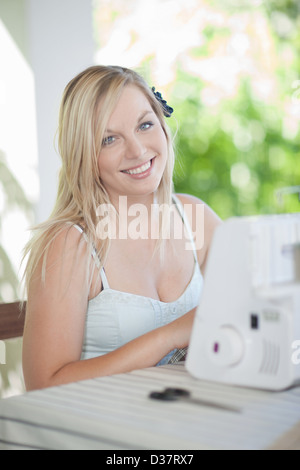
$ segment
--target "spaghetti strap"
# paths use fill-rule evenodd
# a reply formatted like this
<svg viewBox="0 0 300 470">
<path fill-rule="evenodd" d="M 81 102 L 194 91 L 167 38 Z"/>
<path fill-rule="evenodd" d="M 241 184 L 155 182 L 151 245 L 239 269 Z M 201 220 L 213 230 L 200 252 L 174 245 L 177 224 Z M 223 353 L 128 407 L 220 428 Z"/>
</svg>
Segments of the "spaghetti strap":
<svg viewBox="0 0 300 470">
<path fill-rule="evenodd" d="M 198 262 L 197 251 L 193 234 L 190 223 L 184 210 L 184 208 L 182 203 L 176 195 L 173 195 L 172 198 L 182 219 L 183 222 L 188 234 L 193 251 L 194 255 L 195 261 Z"/>
<path fill-rule="evenodd" d="M 102 290 L 106 290 L 110 288 L 105 271 L 105 270 L 103 267 L 100 272 L 101 279 L 102 283 Z"/>
<path fill-rule="evenodd" d="M 102 287 L 104 291 L 104 289 L 109 289 L 109 286 L 105 271 L 103 267 L 100 269 L 100 275 L 102 283 Z M 93 257 L 97 268 L 100 268 L 100 261 L 97 253 L 95 248 L 93 246 L 92 255 Z M 75 227 L 83 236 L 86 242 L 88 242 L 88 238 L 85 233 L 83 229 L 80 225 L 74 225 L 74 229 Z"/>
<path fill-rule="evenodd" d="M 82 235 L 84 232 L 83 228 L 79 225 L 77 224 L 73 225 L 73 227 L 77 229 Z"/>
<path fill-rule="evenodd" d="M 91 253 L 94 259 L 95 263 L 98 269 L 99 267 L 100 269 L 100 261 L 96 250 L 94 246 L 93 245 L 92 252 L 93 253 Z M 73 225 L 82 235 L 86 242 L 88 243 L 88 238 L 84 231 L 84 229 L 79 225 Z"/>
</svg>

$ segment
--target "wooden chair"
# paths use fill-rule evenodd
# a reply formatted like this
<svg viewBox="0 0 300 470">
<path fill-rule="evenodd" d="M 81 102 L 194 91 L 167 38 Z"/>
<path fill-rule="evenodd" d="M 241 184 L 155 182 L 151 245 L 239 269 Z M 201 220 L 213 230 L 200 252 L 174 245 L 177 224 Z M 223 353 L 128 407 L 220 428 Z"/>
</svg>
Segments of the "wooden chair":
<svg viewBox="0 0 300 470">
<path fill-rule="evenodd" d="M 13 302 L 15 303 L 0 304 L 0 340 L 4 340 L 14 338 L 22 337 L 24 329 L 25 317 L 26 304 L 25 302 L 21 310 L 20 306 L 20 302 Z"/>
</svg>

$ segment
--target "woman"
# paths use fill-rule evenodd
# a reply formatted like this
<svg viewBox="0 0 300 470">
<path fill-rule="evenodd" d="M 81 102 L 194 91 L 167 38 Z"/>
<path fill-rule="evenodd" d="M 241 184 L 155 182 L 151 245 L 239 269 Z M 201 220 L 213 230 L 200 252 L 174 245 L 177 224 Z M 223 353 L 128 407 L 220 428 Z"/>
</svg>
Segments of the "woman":
<svg viewBox="0 0 300 470">
<path fill-rule="evenodd" d="M 196 308 L 200 300 L 204 270 L 212 235 L 220 220 L 207 206 L 197 199 L 186 195 L 174 196 L 172 180 L 174 157 L 172 142 L 164 119 L 173 112 L 155 91 L 150 89 L 142 78 L 133 71 L 118 67 L 94 66 L 75 77 L 66 87 L 61 105 L 59 127 L 59 146 L 62 162 L 57 200 L 54 210 L 48 221 L 38 227 L 26 250 L 29 255 L 25 272 L 28 301 L 23 345 L 23 368 L 27 390 L 43 388 L 96 377 L 121 373 L 166 363 L 177 350 L 188 346 Z M 204 241 L 199 247 L 193 242 L 192 231 L 197 234 L 204 230 Z M 185 213 L 183 206 L 192 209 Z M 160 211 L 160 207 L 174 209 Z M 177 233 L 188 233 L 187 238 Z"/>
</svg>

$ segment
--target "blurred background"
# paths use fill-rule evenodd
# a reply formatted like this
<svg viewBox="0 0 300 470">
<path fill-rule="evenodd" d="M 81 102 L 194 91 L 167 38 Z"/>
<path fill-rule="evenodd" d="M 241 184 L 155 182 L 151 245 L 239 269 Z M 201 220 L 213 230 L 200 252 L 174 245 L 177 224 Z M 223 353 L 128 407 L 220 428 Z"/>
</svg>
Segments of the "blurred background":
<svg viewBox="0 0 300 470">
<path fill-rule="evenodd" d="M 175 185 L 177 191 L 196 195 L 209 204 L 223 219 L 239 216 L 300 211 L 297 187 L 300 183 L 300 1 L 294 0 L 150 0 L 5 0 L 0 1 L 0 303 L 18 300 L 22 294 L 20 283 L 22 272 L 20 265 L 23 247 L 28 239 L 30 227 L 48 217 L 54 204 L 60 163 L 55 140 L 60 99 L 66 83 L 83 69 L 94 64 L 121 65 L 135 69 L 163 94 L 175 111 L 173 116 L 168 122 L 173 131 L 177 153 Z M 0 398 L 20 393 L 24 390 L 21 369 L 21 339 L 7 342 L 7 365 L 0 365 Z"/>
<path fill-rule="evenodd" d="M 96 55 L 96 61 L 102 63 L 119 63 L 138 69 L 167 96 L 175 111 L 174 119 L 170 123 L 174 131 L 178 130 L 176 141 L 178 153 L 175 181 L 177 190 L 194 194 L 205 200 L 223 217 L 299 210 L 297 197 L 285 197 L 283 206 L 279 205 L 275 195 L 280 188 L 300 184 L 299 145 L 300 93 L 300 2 L 291 0 L 222 0 L 128 1 L 124 2 L 116 0 L 105 2 L 96 1 L 95 28 L 99 49 Z"/>
</svg>

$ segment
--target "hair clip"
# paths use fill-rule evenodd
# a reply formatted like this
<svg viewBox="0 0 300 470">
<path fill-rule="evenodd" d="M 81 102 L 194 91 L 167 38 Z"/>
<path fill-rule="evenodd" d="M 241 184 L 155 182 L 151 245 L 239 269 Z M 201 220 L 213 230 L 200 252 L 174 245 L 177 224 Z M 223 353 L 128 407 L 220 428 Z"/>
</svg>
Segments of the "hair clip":
<svg viewBox="0 0 300 470">
<path fill-rule="evenodd" d="M 155 87 L 152 87 L 152 90 L 156 98 L 161 104 L 162 105 L 165 117 L 171 117 L 171 116 L 174 111 L 175 110 L 166 103 L 168 102 L 164 100 L 160 92 L 156 92 L 155 89 Z"/>
</svg>

